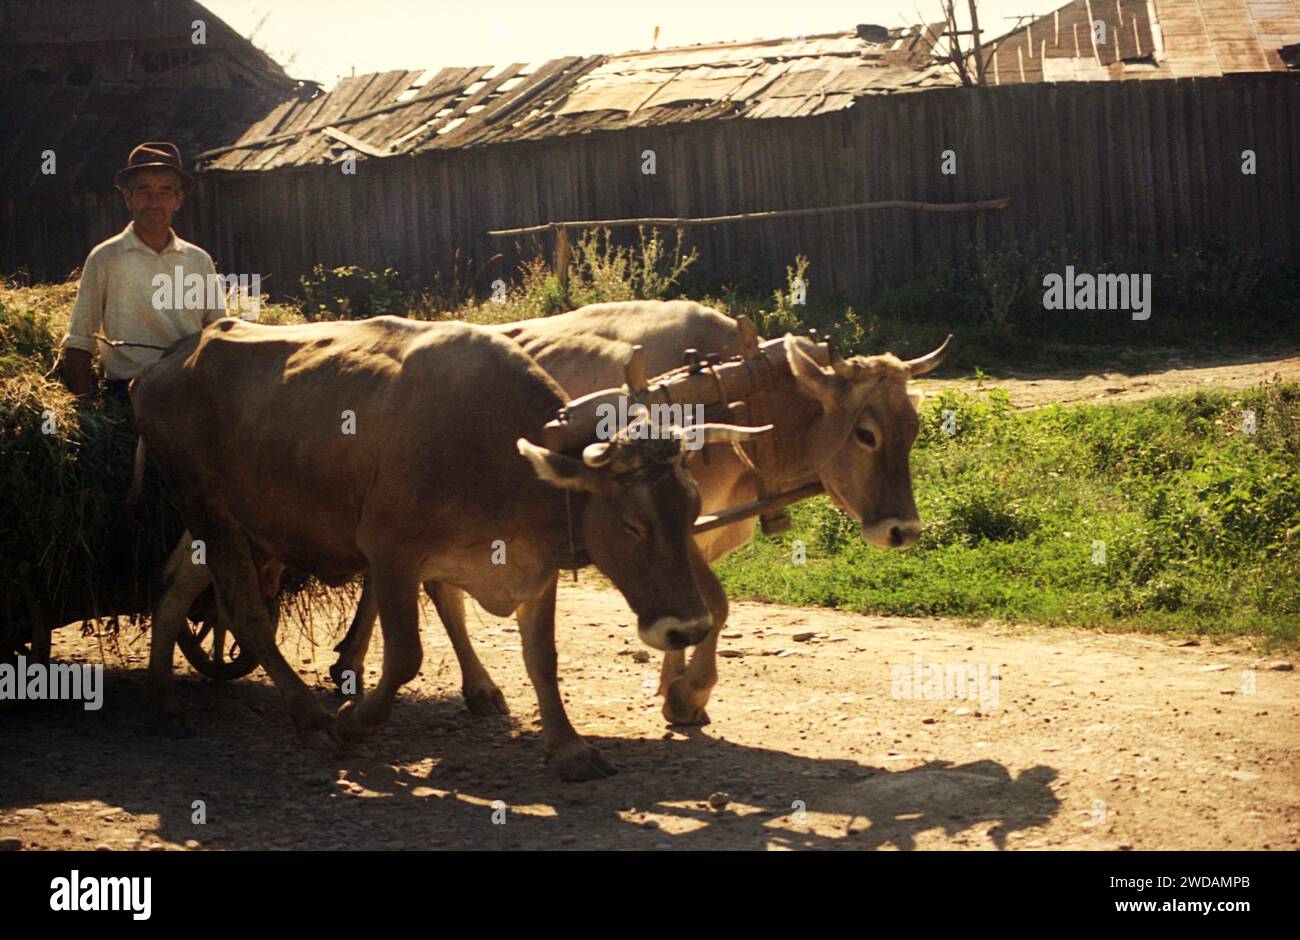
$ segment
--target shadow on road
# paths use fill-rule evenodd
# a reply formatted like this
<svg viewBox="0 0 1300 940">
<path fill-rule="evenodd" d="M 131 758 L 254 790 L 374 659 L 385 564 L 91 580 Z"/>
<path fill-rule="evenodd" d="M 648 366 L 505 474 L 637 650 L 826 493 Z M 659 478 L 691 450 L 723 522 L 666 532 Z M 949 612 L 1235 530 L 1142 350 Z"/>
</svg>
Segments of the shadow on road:
<svg viewBox="0 0 1300 940">
<path fill-rule="evenodd" d="M 659 721 L 647 719 L 646 737 L 590 738 L 620 768 L 616 777 L 584 783 L 563 783 L 543 764 L 540 733 L 527 719 L 477 719 L 464 712 L 460 697 L 399 696 L 391 723 L 358 753 L 326 754 L 302 749 L 293 733 L 278 694 L 264 682 L 215 683 L 182 679 L 178 692 L 200 733 L 186 740 L 157 737 L 149 729 L 140 670 L 105 670 L 106 704 L 101 712 L 85 712 L 75 702 L 31 705 L 0 714 L 0 817 L 37 803 L 48 806 L 48 831 L 72 833 L 37 844 L 83 849 L 105 841 L 116 849 L 196 840 L 204 847 L 229 849 L 610 848 L 735 849 L 916 847 L 921 834 L 939 829 L 951 844 L 1005 848 L 1008 834 L 1047 823 L 1060 808 L 1049 786 L 1058 772 L 1041 764 L 1016 774 L 993 758 L 958 765 L 939 757 L 900 771 L 847 759 L 811 757 L 726 741 L 717 725 L 665 741 Z M 722 791 L 730 798 L 721 810 L 709 805 L 709 796 Z M 203 801 L 207 823 L 194 824 L 195 800 Z"/>
</svg>

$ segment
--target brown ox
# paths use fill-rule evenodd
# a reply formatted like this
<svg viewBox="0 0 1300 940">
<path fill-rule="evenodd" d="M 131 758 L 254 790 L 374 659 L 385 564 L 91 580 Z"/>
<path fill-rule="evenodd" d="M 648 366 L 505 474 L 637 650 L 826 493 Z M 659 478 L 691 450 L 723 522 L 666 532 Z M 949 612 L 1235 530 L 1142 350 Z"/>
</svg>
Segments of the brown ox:
<svg viewBox="0 0 1300 940">
<path fill-rule="evenodd" d="M 819 363 L 812 357 L 826 353 L 807 340 L 787 336 L 785 350 L 791 369 L 768 397 L 777 463 L 768 478 L 786 490 L 819 480 L 836 505 L 860 523 L 863 540 L 882 548 L 903 548 L 915 542 L 921 529 L 911 486 L 909 454 L 918 431 L 917 405 L 921 394 L 907 390 L 908 379 L 938 367 L 948 344 L 920 359 L 905 362 L 889 354 Z M 679 366 L 684 348 L 730 357 L 740 352 L 734 320 L 691 301 L 599 303 L 562 315 L 493 327 L 518 342 L 573 398 L 623 383 L 622 367 L 635 343 L 643 347 L 648 374 L 656 375 Z M 708 721 L 705 708 L 716 677 L 715 648 L 723 619 L 693 655 L 688 668 L 680 650 L 665 653 L 659 691 L 665 698 L 663 714 L 671 723 L 696 724 Z M 465 627 L 463 597 L 447 585 L 426 583 L 461 664 L 464 697 L 470 710 L 482 714 L 507 711 L 505 700 L 474 652 Z M 690 465 L 707 514 L 757 498 L 757 475 L 730 449 L 718 449 Z M 331 671 L 337 683 L 349 678 L 359 687 L 365 652 L 376 611 L 371 591 L 363 591 L 356 619 L 338 649 L 340 658 Z M 704 533 L 695 540 L 710 564 L 747 542 L 754 532 L 754 521 L 743 521 Z"/>
<path fill-rule="evenodd" d="M 203 543 L 222 616 L 270 674 L 308 744 L 329 744 L 334 735 L 357 739 L 385 723 L 397 692 L 421 667 L 417 589 L 425 581 L 468 593 L 497 616 L 517 613 L 527 670 L 537 693 L 547 751 L 566 780 L 602 776 L 613 769 L 570 725 L 557 688 L 554 619 L 557 560 L 568 550 L 571 519 L 592 561 L 619 588 L 637 615 L 640 637 L 658 650 L 684 647 L 703 640 L 725 608 L 725 594 L 689 537 L 700 506 L 697 490 L 684 469 L 679 440 L 616 441 L 591 444 L 579 460 L 540 448 L 541 428 L 565 400 L 560 388 L 517 345 L 480 327 L 385 318 L 276 328 L 226 319 L 183 341 L 136 379 L 130 392 L 141 436 L 175 492 L 193 537 Z M 367 571 L 385 639 L 382 677 L 374 691 L 340 709 L 336 724 L 278 651 L 258 586 L 267 561 L 331 579 Z M 195 582 L 208 574 L 182 561 L 167 572 L 172 584 L 155 614 L 151 644 L 151 686 L 167 711 L 178 713 L 171 681 L 172 652 Z M 705 438 L 735 440 L 743 429 L 711 427 Z"/>
</svg>

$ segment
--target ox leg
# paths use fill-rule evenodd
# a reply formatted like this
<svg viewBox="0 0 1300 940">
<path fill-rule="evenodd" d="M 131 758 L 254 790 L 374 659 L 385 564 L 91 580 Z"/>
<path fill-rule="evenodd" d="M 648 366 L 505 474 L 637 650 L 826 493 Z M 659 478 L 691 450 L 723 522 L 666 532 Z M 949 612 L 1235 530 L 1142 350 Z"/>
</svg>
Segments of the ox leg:
<svg viewBox="0 0 1300 940">
<path fill-rule="evenodd" d="M 340 655 L 329 671 L 338 692 L 349 696 L 362 694 L 365 658 L 372 637 L 374 625 L 379 613 L 378 601 L 371 577 L 367 575 L 364 579 L 356 613 L 344 638 L 334 649 Z M 351 692 L 343 691 L 349 684 L 349 677 Z"/>
<path fill-rule="evenodd" d="M 468 710 L 473 714 L 481 716 L 508 715 L 509 711 L 503 695 L 475 653 L 466 628 L 464 593 L 456 587 L 428 580 L 424 585 L 425 590 L 434 603 L 438 614 L 446 629 L 458 659 L 462 675 L 462 692 Z"/>
<path fill-rule="evenodd" d="M 663 656 L 659 686 L 656 695 L 667 696 L 671 684 L 684 673 L 686 665 L 686 656 L 684 650 L 668 650 Z"/>
<path fill-rule="evenodd" d="M 519 623 L 526 669 L 537 696 L 542 725 L 543 738 L 548 760 L 564 780 L 575 781 L 602 778 L 615 773 L 614 768 L 598 749 L 584 741 L 577 733 L 568 719 L 558 687 L 557 660 L 554 638 L 557 577 L 553 576 L 547 588 L 534 599 L 520 605 L 515 615 Z"/>
<path fill-rule="evenodd" d="M 194 734 L 193 729 L 176 698 L 173 680 L 174 653 L 179 635 L 185 627 L 187 615 L 193 603 L 212 581 L 206 566 L 194 564 L 191 558 L 192 537 L 187 530 L 169 556 L 164 568 L 159 596 L 155 602 L 150 625 L 150 656 L 147 681 L 148 695 L 154 707 L 159 733 L 170 736 Z"/>
<path fill-rule="evenodd" d="M 696 647 L 683 674 L 670 682 L 663 707 L 663 715 L 669 723 L 687 725 L 703 725 L 709 722 L 705 708 L 717 679 L 716 662 L 717 642 L 728 617 L 729 605 L 725 591 L 699 549 L 692 543 L 689 554 L 691 567 L 702 596 L 712 616 L 713 628 L 705 639 Z"/>
<path fill-rule="evenodd" d="M 325 712 L 308 687 L 283 657 L 275 641 L 275 632 L 259 589 L 259 572 L 253 560 L 250 543 L 234 517 L 223 507 L 204 500 L 194 500 L 182 510 L 185 517 L 192 521 L 192 530 L 198 538 L 207 538 L 207 558 L 221 614 L 235 631 L 241 645 L 252 650 L 286 701 L 292 719 L 305 746 L 333 749 L 333 718 Z"/>
<path fill-rule="evenodd" d="M 502 694 L 475 653 L 466 628 L 464 596 L 458 589 L 429 580 L 423 587 L 433 602 L 450 638 L 462 672 L 462 692 L 469 712 L 480 716 L 509 715 L 509 710 Z M 348 679 L 347 672 L 351 670 L 353 678 L 349 695 L 358 695 L 362 692 L 365 657 L 379 611 L 377 599 L 371 580 L 368 576 L 364 581 L 357 611 L 346 635 L 334 650 L 341 655 L 329 671 L 340 692 Z"/>
<path fill-rule="evenodd" d="M 346 701 L 338 712 L 338 730 L 343 737 L 350 740 L 358 740 L 378 729 L 388 720 L 394 699 L 401 686 L 415 678 L 421 666 L 422 654 L 419 627 L 419 575 L 405 566 L 381 563 L 372 565 L 371 574 L 377 600 L 384 643 L 382 674 L 378 685 L 359 699 Z"/>
</svg>

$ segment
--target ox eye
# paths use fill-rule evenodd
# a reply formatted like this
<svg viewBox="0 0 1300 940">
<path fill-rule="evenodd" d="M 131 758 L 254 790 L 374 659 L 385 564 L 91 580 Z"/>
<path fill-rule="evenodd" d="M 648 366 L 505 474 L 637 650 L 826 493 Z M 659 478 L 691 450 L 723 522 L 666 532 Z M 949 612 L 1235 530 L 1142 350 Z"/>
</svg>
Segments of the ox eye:
<svg viewBox="0 0 1300 940">
<path fill-rule="evenodd" d="M 874 448 L 877 444 L 877 440 L 873 432 L 866 428 L 860 427 L 856 431 L 856 436 L 859 442 L 868 447 Z"/>
<path fill-rule="evenodd" d="M 647 536 L 645 529 L 635 523 L 624 520 L 621 520 L 622 527 L 630 535 L 640 540 L 644 540 Z"/>
</svg>

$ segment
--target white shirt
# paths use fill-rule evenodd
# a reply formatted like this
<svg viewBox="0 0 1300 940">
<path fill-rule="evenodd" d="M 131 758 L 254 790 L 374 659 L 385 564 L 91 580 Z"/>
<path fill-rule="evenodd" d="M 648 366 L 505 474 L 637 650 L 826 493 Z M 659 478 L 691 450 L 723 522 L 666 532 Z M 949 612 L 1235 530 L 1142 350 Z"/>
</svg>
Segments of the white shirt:
<svg viewBox="0 0 1300 940">
<path fill-rule="evenodd" d="M 162 356 L 162 349 L 226 315 L 224 291 L 208 286 L 216 282 L 215 265 L 207 252 L 171 233 L 161 253 L 141 242 L 130 223 L 121 233 L 100 243 L 90 252 L 82 271 L 78 293 L 62 348 L 72 348 L 99 353 L 109 379 L 129 379 Z M 110 346 L 94 338 L 97 332 L 111 340 L 144 345 Z M 202 288 L 197 290 L 193 275 L 200 275 Z"/>
</svg>

